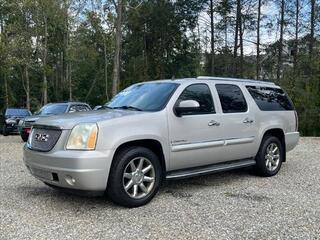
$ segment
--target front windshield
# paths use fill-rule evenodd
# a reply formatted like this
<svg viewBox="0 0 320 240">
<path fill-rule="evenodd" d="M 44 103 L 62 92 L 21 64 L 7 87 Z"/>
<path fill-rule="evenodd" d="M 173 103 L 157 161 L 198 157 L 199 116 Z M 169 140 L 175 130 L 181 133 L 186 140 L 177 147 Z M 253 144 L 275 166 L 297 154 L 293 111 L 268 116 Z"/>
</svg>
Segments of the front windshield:
<svg viewBox="0 0 320 240">
<path fill-rule="evenodd" d="M 66 104 L 49 104 L 51 105 L 47 105 L 43 106 L 37 114 L 38 115 L 55 115 L 65 113 L 68 105 Z"/>
<path fill-rule="evenodd" d="M 29 110 L 25 109 L 7 109 L 5 113 L 6 114 L 4 115 L 9 117 L 10 116 L 23 117 L 30 116 L 31 114 Z"/>
<path fill-rule="evenodd" d="M 136 110 L 145 111 L 158 111 L 164 108 L 170 97 L 175 90 L 178 85 L 177 83 L 169 82 L 161 82 L 157 83 L 153 82 L 151 83 L 146 83 L 136 84 L 129 87 L 125 89 L 116 95 L 110 102 L 106 103 L 105 107 L 110 108 L 119 108 Z"/>
</svg>

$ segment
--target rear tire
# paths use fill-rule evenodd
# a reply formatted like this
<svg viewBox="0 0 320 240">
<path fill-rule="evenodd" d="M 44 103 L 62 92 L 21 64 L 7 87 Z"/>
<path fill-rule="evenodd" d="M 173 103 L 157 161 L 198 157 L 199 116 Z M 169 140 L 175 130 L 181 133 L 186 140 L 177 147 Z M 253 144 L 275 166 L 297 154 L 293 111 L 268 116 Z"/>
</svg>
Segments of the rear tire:
<svg viewBox="0 0 320 240">
<path fill-rule="evenodd" d="M 284 157 L 284 149 L 282 144 L 280 140 L 276 137 L 270 135 L 266 135 L 263 139 L 257 155 L 256 158 L 255 172 L 259 175 L 261 176 L 268 177 L 276 175 L 279 171 L 281 167 Z"/>
<path fill-rule="evenodd" d="M 148 148 L 140 147 L 130 147 L 125 149 L 124 149 L 117 153 L 114 159 L 110 170 L 107 190 L 107 194 L 114 203 L 130 208 L 144 205 L 151 201 L 158 191 L 162 181 L 162 170 L 158 156 Z"/>
</svg>

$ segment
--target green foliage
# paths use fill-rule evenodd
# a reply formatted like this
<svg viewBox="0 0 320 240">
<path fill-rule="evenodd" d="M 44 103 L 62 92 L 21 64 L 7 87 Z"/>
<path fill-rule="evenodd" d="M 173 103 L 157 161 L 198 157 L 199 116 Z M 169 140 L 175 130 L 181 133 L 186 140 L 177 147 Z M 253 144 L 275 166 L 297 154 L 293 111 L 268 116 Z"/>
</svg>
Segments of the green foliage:
<svg viewBox="0 0 320 240">
<path fill-rule="evenodd" d="M 44 104 L 43 95 L 44 90 L 43 77 L 45 72 L 48 83 L 48 98 L 50 102 L 73 100 L 86 101 L 93 106 L 105 103 L 111 95 L 113 61 L 115 49 L 115 31 L 116 13 L 113 1 L 105 0 L 0 0 L 0 109 L 5 107 L 7 98 L 10 106 L 27 107 L 27 98 L 25 69 L 27 68 L 29 78 L 31 110 L 35 111 Z M 149 0 L 126 0 L 124 4 L 124 14 L 122 48 L 120 66 L 120 89 L 134 83 L 151 80 L 211 75 L 211 55 L 208 51 L 210 44 L 208 37 L 210 33 L 209 24 L 205 26 L 205 33 L 200 30 L 203 19 L 208 10 L 209 0 Z M 300 130 L 303 135 L 320 135 L 320 51 L 319 40 L 315 40 L 313 57 L 309 55 L 308 44 L 310 40 L 309 31 L 308 12 L 302 12 L 301 17 L 298 61 L 294 67 L 291 53 L 284 53 L 280 84 L 288 93 L 295 103 L 300 119 Z M 254 78 L 256 73 L 256 61 L 254 53 L 250 56 L 245 53 L 243 59 L 233 53 L 237 3 L 235 0 L 214 0 L 215 54 L 214 71 L 216 76 L 239 76 L 237 70 L 243 65 L 243 77 Z M 255 40 L 257 19 L 256 12 L 257 0 L 247 0 L 241 2 L 241 14 L 244 40 Z M 276 80 L 278 43 L 261 46 L 261 79 Z M 294 27 L 288 20 L 294 19 L 295 9 L 294 3 L 286 0 L 287 5 L 285 32 L 289 37 Z M 276 36 L 278 30 L 276 20 L 268 19 L 269 16 L 262 16 L 263 22 L 261 32 L 269 32 Z M 316 15 L 315 37 L 319 36 L 319 14 Z M 293 39 L 285 42 L 290 51 L 294 45 Z M 47 64 L 43 64 L 43 59 L 47 51 Z M 47 26 L 47 35 L 45 35 L 45 26 Z M 251 51 L 255 51 L 254 43 Z M 271 1 L 261 1 L 265 4 Z M 304 2 L 308 7 L 309 2 Z"/>
</svg>

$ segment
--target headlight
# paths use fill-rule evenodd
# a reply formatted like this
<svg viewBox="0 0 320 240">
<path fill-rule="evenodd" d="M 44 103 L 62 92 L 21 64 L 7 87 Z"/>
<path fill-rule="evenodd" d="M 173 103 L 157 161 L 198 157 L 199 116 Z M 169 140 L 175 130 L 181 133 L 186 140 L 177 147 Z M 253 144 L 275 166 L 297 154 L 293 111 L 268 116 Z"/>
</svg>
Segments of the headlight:
<svg viewBox="0 0 320 240">
<path fill-rule="evenodd" d="M 8 124 L 15 124 L 16 122 L 16 120 L 12 119 L 7 119 L 4 121 Z"/>
<path fill-rule="evenodd" d="M 96 142 L 98 133 L 98 129 L 97 124 L 93 123 L 87 123 L 85 124 L 80 124 L 75 126 L 72 130 L 67 143 L 66 148 L 66 149 L 71 150 L 94 150 L 96 146 Z"/>
</svg>

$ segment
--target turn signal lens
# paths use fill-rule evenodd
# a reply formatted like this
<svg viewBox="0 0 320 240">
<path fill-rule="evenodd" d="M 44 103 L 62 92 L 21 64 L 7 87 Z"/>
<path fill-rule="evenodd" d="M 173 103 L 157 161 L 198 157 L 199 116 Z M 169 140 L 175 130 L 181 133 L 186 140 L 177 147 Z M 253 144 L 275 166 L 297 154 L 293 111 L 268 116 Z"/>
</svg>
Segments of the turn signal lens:
<svg viewBox="0 0 320 240">
<path fill-rule="evenodd" d="M 97 128 L 94 128 L 91 132 L 91 133 L 88 139 L 87 145 L 87 149 L 94 149 L 96 145 L 97 133 Z"/>
</svg>

